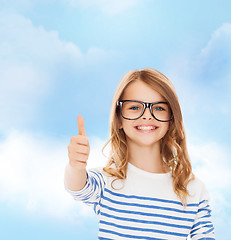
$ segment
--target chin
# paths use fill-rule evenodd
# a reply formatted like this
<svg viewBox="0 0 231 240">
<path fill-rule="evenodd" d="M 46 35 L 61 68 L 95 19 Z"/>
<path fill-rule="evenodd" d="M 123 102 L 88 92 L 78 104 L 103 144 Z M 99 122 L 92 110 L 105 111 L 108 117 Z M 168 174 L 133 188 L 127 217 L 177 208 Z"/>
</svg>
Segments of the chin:
<svg viewBox="0 0 231 240">
<path fill-rule="evenodd" d="M 153 146 L 157 144 L 160 144 L 162 137 L 163 137 L 162 134 L 158 136 L 154 136 L 151 134 L 133 134 L 126 134 L 127 141 L 133 144 L 140 146 L 148 147 L 149 146 Z"/>
<path fill-rule="evenodd" d="M 141 141 L 141 138 L 140 141 L 135 141 L 135 145 L 136 144 L 140 146 L 146 147 L 150 147 L 156 145 L 160 145 L 160 140 L 153 141 L 153 139 L 151 140 L 146 140 L 148 139 Z M 132 142 L 134 142 L 133 140 Z"/>
</svg>

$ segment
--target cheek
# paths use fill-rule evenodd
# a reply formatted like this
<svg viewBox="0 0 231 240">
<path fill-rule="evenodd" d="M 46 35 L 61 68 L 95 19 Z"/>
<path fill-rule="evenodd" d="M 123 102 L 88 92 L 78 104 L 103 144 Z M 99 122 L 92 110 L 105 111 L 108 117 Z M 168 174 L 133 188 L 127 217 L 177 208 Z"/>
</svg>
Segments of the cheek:
<svg viewBox="0 0 231 240">
<path fill-rule="evenodd" d="M 163 124 L 163 128 L 166 132 L 168 130 L 170 126 L 169 122 L 166 122 Z"/>
<path fill-rule="evenodd" d="M 166 124 L 166 128 L 169 129 L 170 127 L 170 123 L 168 121 Z"/>
<path fill-rule="evenodd" d="M 164 135 L 168 132 L 170 125 L 169 123 L 165 123 L 162 127 L 162 134 Z"/>
<path fill-rule="evenodd" d="M 121 129 L 122 127 L 125 132 L 129 132 L 134 125 L 135 125 L 134 122 L 135 121 L 123 119 L 121 121 Z"/>
<path fill-rule="evenodd" d="M 128 122 L 126 120 L 122 120 L 121 125 L 124 130 L 126 130 L 128 127 Z"/>
</svg>

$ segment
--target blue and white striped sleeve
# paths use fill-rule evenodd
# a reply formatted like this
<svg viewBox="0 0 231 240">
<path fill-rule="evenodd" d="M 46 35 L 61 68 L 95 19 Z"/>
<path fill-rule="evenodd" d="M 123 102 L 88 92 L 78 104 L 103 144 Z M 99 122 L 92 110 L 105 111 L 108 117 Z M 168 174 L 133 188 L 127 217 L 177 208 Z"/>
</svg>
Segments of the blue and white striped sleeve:
<svg viewBox="0 0 231 240">
<path fill-rule="evenodd" d="M 200 200 L 197 213 L 196 216 L 192 229 L 190 233 L 191 235 L 191 239 L 196 240 L 215 240 L 214 229 L 214 227 L 212 221 L 211 211 L 211 207 L 209 203 L 210 199 L 209 195 L 203 183 L 203 186 Z"/>
<path fill-rule="evenodd" d="M 78 191 L 74 191 L 70 190 L 65 187 L 68 192 L 73 196 L 75 200 L 80 201 L 92 207 L 95 213 L 98 215 L 100 211 L 100 207 L 101 197 L 103 193 L 105 185 L 105 182 L 101 172 L 100 172 L 93 170 L 87 170 L 87 180 L 86 184 L 82 189 Z"/>
</svg>

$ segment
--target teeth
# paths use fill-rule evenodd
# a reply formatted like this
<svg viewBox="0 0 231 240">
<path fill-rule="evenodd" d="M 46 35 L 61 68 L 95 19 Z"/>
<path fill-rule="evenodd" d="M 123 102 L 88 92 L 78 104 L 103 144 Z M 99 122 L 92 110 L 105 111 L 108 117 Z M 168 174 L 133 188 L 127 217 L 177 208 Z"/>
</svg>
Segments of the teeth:
<svg viewBox="0 0 231 240">
<path fill-rule="evenodd" d="M 157 127 L 147 126 L 141 126 L 139 127 L 138 125 L 137 129 L 144 130 L 151 130 L 156 128 Z"/>
</svg>

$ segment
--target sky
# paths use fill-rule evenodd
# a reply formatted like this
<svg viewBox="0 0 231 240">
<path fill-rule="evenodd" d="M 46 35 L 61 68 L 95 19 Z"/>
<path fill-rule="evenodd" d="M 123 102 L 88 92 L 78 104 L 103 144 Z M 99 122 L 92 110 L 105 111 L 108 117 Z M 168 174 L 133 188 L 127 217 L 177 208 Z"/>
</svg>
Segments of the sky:
<svg viewBox="0 0 231 240">
<path fill-rule="evenodd" d="M 87 168 L 103 166 L 107 160 L 102 154 L 102 148 L 109 138 L 109 122 L 110 106 L 114 92 L 122 76 L 129 70 L 150 67 L 158 70 L 165 74 L 174 84 L 181 106 L 189 153 L 194 172 L 205 184 L 210 194 L 213 219 L 217 240 L 231 240 L 231 192 L 230 188 L 231 176 L 231 143 L 230 139 L 231 99 L 231 2 L 227 0 L 196 0 L 192 1 L 174 0 L 59 0 L 0 0 L 0 188 L 0 213 L 1 239 L 60 239 L 97 239 L 98 223 L 93 210 L 81 203 L 73 200 L 64 188 L 64 172 L 68 159 L 67 148 L 71 137 L 78 134 L 77 115 L 81 114 L 84 118 L 86 131 L 91 147 Z"/>
</svg>

